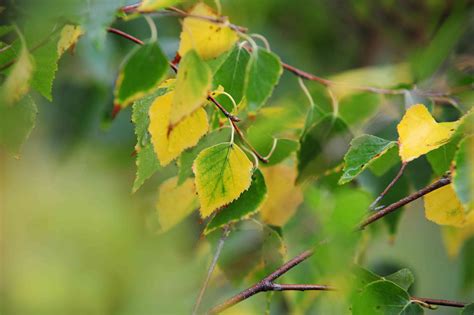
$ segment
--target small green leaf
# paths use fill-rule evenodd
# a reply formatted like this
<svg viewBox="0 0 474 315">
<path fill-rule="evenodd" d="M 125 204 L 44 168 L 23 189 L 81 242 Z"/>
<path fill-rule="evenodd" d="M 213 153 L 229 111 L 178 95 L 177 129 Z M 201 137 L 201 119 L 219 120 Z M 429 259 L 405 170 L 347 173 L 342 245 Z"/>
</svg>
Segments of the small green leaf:
<svg viewBox="0 0 474 315">
<path fill-rule="evenodd" d="M 396 141 L 391 141 L 370 135 L 362 135 L 352 140 L 350 144 L 350 149 L 344 157 L 344 165 L 343 174 L 339 180 L 339 184 L 344 184 L 351 181 L 371 164 L 375 160 L 387 152 L 391 148 L 397 145 Z"/>
<path fill-rule="evenodd" d="M 453 183 L 456 194 L 466 210 L 474 208 L 474 140 L 474 136 L 470 136 L 463 139 L 459 144 L 459 148 L 456 153 L 454 159 L 454 164 L 455 168 L 453 176 Z"/>
<path fill-rule="evenodd" d="M 267 225 L 264 225 L 262 229 L 263 236 L 262 255 L 262 259 L 263 261 L 265 274 L 269 274 L 273 272 L 283 264 L 286 254 L 286 248 L 282 236 L 281 228 Z"/>
<path fill-rule="evenodd" d="M 405 290 L 408 290 L 414 282 L 414 276 L 412 272 L 408 269 L 404 268 L 394 273 L 384 277 L 385 279 L 393 282 Z"/>
<path fill-rule="evenodd" d="M 274 88 L 278 82 L 283 70 L 279 57 L 267 50 L 260 48 L 252 52 L 251 59 L 247 71 L 246 90 L 245 94 L 248 102 L 248 107 L 250 111 L 257 111 L 266 101 L 270 96 Z"/>
<path fill-rule="evenodd" d="M 380 104 L 381 100 L 381 96 L 377 94 L 371 93 L 359 93 L 343 97 L 339 102 L 339 116 L 349 125 L 353 125 L 361 123 L 372 117 L 376 112 Z"/>
<path fill-rule="evenodd" d="M 267 188 L 262 173 L 257 169 L 252 176 L 252 182 L 248 190 L 243 193 L 239 198 L 235 200 L 216 214 L 207 225 L 203 234 L 207 234 L 224 225 L 231 223 L 247 218 L 258 211 L 261 205 L 267 197 Z"/>
<path fill-rule="evenodd" d="M 35 61 L 35 68 L 32 79 L 31 84 L 33 88 L 34 88 L 50 101 L 52 101 L 52 89 L 53 83 L 58 66 L 59 54 L 58 55 L 57 43 L 58 39 L 56 35 L 55 38 L 50 40 L 44 45 L 40 47 L 32 53 Z"/>
<path fill-rule="evenodd" d="M 164 78 L 168 71 L 169 67 L 168 62 L 166 57 L 157 43 L 148 43 L 134 50 L 126 60 L 120 72 L 115 89 L 115 102 L 121 106 L 125 107 L 134 101 L 144 96 L 158 86 L 158 85 Z"/>
<path fill-rule="evenodd" d="M 224 87 L 225 92 L 229 93 L 234 99 L 237 105 L 241 102 L 244 93 L 246 74 L 246 69 L 250 59 L 250 53 L 244 48 L 236 45 L 227 58 L 217 71 L 214 77 L 214 86 L 217 87 L 220 85 Z M 229 111 L 233 109 L 233 104 L 226 96 L 219 96 L 218 101 Z"/>
<path fill-rule="evenodd" d="M 398 163 L 400 162 L 400 159 L 398 151 L 398 146 L 394 146 L 389 149 L 380 157 L 374 160 L 369 164 L 369 168 L 372 173 L 377 176 L 382 176 Z"/>
<path fill-rule="evenodd" d="M 380 280 L 371 283 L 366 286 L 360 295 L 356 296 L 352 309 L 352 313 L 355 315 L 380 314 L 405 314 L 403 315 L 423 314 L 423 309 L 418 305 L 412 302 L 407 292 L 397 285 L 390 281 Z"/>
<path fill-rule="evenodd" d="M 34 127 L 37 114 L 37 109 L 36 105 L 31 97 L 27 95 L 14 106 L 5 106 L 0 103 L 0 146 L 11 152 L 13 155 L 18 155 L 22 145 L 29 135 Z"/>
<path fill-rule="evenodd" d="M 300 149 L 298 153 L 298 175 L 297 182 L 301 182 L 307 178 L 314 176 L 319 176 L 328 170 L 340 164 L 343 157 L 349 145 L 350 137 L 350 133 L 347 126 L 344 121 L 331 115 L 326 115 L 318 122 L 306 131 L 300 140 Z"/>
</svg>

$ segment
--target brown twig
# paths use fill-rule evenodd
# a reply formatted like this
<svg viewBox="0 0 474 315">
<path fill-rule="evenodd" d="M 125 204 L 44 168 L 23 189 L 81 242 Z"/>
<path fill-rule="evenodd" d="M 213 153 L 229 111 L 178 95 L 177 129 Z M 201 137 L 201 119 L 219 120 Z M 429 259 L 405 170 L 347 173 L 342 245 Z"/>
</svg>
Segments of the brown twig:
<svg viewBox="0 0 474 315">
<path fill-rule="evenodd" d="M 468 303 L 463 302 L 455 301 L 440 299 L 434 299 L 428 298 L 416 297 L 412 296 L 411 299 L 415 301 L 421 301 L 428 304 L 429 305 L 436 305 L 452 307 L 460 308 L 465 307 Z"/>
<path fill-rule="evenodd" d="M 255 155 L 260 161 L 264 163 L 268 163 L 268 159 L 262 156 L 253 146 L 246 138 L 243 133 L 233 120 L 230 120 L 231 123 L 235 131 L 236 131 L 240 138 L 244 143 Z"/>
<path fill-rule="evenodd" d="M 376 221 L 394 211 L 415 200 L 435 190 L 447 185 L 451 183 L 451 179 L 448 177 L 442 177 L 442 178 L 422 189 L 394 203 L 381 210 L 370 216 L 361 223 L 358 227 L 359 231 L 363 229 L 368 225 Z"/>
<path fill-rule="evenodd" d="M 109 27 L 108 26 L 107 31 L 110 33 L 116 34 L 133 42 L 140 45 L 144 45 L 144 42 L 141 40 L 127 33 L 115 28 Z"/>
<path fill-rule="evenodd" d="M 380 200 L 382 199 L 401 177 L 408 163 L 407 162 L 403 162 L 401 167 L 398 173 L 388 185 L 373 202 L 369 207 L 369 209 L 375 209 Z"/>
</svg>

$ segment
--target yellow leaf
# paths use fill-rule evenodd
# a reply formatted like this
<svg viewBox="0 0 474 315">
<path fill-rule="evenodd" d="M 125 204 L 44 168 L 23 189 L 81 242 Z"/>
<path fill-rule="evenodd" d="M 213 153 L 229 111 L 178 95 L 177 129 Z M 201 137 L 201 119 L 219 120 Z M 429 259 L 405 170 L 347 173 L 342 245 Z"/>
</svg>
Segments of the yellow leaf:
<svg viewBox="0 0 474 315">
<path fill-rule="evenodd" d="M 175 85 L 175 92 L 172 102 L 172 106 L 170 116 L 170 124 L 173 125 L 180 121 L 205 103 L 207 98 L 208 92 L 211 87 L 212 79 L 211 73 L 207 65 L 201 59 L 193 49 L 185 55 L 181 61 Z"/>
<path fill-rule="evenodd" d="M 285 165 L 281 164 L 262 169 L 267 187 L 268 193 L 268 197 L 261 210 L 261 219 L 268 224 L 279 226 L 283 226 L 292 217 L 303 200 L 303 195 L 299 186 L 295 186 L 295 182 L 297 174 L 295 168 Z"/>
<path fill-rule="evenodd" d="M 455 192 L 451 184 L 435 190 L 424 196 L 424 200 L 425 214 L 426 218 L 440 225 L 447 225 L 457 227 L 464 227 L 467 223 L 467 212 L 462 205 Z"/>
<path fill-rule="evenodd" d="M 76 25 L 65 25 L 61 31 L 60 38 L 58 42 L 57 47 L 58 55 L 60 56 L 71 47 L 76 44 L 80 36 L 84 34 L 84 33 L 80 26 Z"/>
<path fill-rule="evenodd" d="M 150 12 L 155 11 L 171 6 L 175 5 L 180 2 L 182 1 L 180 0 L 143 0 L 137 10 L 140 12 Z"/>
<path fill-rule="evenodd" d="M 195 49 L 204 60 L 215 58 L 228 50 L 237 42 L 238 38 L 237 33 L 227 26 L 210 22 L 199 18 L 189 16 L 184 19 L 183 24 L 183 29 L 180 36 L 181 40 L 178 53 L 183 57 L 190 49 Z M 192 8 L 189 14 L 214 18 L 220 18 L 211 8 L 203 3 L 201 2 Z"/>
<path fill-rule="evenodd" d="M 177 185 L 178 179 L 177 177 L 172 177 L 163 182 L 160 186 L 158 199 L 156 205 L 158 215 L 161 228 L 161 232 L 165 232 L 180 222 L 194 210 L 198 205 L 193 181 L 189 178 L 183 183 L 181 185 Z"/>
<path fill-rule="evenodd" d="M 420 103 L 409 108 L 398 125 L 397 128 L 399 136 L 399 142 L 400 148 L 399 153 L 402 160 L 406 162 L 410 161 L 435 149 L 445 144 L 451 137 L 459 124 L 459 121 L 451 122 L 437 123 L 428 111 L 426 107 Z"/>
<path fill-rule="evenodd" d="M 156 98 L 150 108 L 149 112 L 150 120 L 149 131 L 151 135 L 153 146 L 161 165 L 165 166 L 175 159 L 186 149 L 195 146 L 201 137 L 207 132 L 209 127 L 206 113 L 204 109 L 200 108 L 171 128 L 169 122 L 170 113 L 172 101 L 175 92 L 171 91 Z"/>
<path fill-rule="evenodd" d="M 251 178 L 253 167 L 252 163 L 241 149 L 237 145 L 228 143 L 221 143 L 201 151 L 195 160 L 193 165 L 196 187 L 200 203 L 200 211 L 202 218 L 207 217 L 217 209 L 231 202 L 239 197 L 244 191 L 248 189 L 251 183 Z"/>
<path fill-rule="evenodd" d="M 442 232 L 443 242 L 449 256 L 454 257 L 458 255 L 462 247 L 463 243 L 474 235 L 474 211 L 471 211 L 466 217 L 466 223 L 464 227 L 460 228 L 445 226 L 442 227 Z"/>
<path fill-rule="evenodd" d="M 34 60 L 30 55 L 26 46 L 26 42 L 20 34 L 20 39 L 22 43 L 22 47 L 17 59 L 11 68 L 11 70 L 0 89 L 0 101 L 3 101 L 5 104 L 10 105 L 20 100 L 29 90 L 31 80 L 34 68 Z"/>
</svg>

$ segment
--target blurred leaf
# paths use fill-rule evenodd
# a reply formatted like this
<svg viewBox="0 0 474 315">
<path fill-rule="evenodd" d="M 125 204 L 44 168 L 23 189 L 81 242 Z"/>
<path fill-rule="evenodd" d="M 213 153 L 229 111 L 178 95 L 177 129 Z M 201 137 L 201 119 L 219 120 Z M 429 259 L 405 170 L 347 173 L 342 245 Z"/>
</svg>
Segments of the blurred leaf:
<svg viewBox="0 0 474 315">
<path fill-rule="evenodd" d="M 179 159 L 178 184 L 181 184 L 187 178 L 193 175 L 192 166 L 194 161 L 200 152 L 205 149 L 216 144 L 228 141 L 231 135 L 231 128 L 222 128 L 213 131 L 204 136 L 198 143 L 196 146 L 187 150 L 182 153 Z"/>
<path fill-rule="evenodd" d="M 360 93 L 343 97 L 339 102 L 339 116 L 350 126 L 361 123 L 372 117 L 376 112 L 379 107 L 381 100 L 381 96 L 377 94 L 371 93 Z"/>
<path fill-rule="evenodd" d="M 224 206 L 238 198 L 242 193 L 248 189 L 251 183 L 251 177 L 253 169 L 252 163 L 238 145 L 227 143 L 221 143 L 201 151 L 195 160 L 193 166 L 193 171 L 195 175 L 195 181 L 200 203 L 200 213 L 203 218 L 207 217 L 220 207 Z"/>
<path fill-rule="evenodd" d="M 297 182 L 301 182 L 307 178 L 320 176 L 326 171 L 338 165 L 341 161 L 349 146 L 350 137 L 350 133 L 347 126 L 342 120 L 331 115 L 327 115 L 309 129 L 305 133 L 300 140 L 300 149 L 297 155 L 298 159 L 298 173 Z"/>
<path fill-rule="evenodd" d="M 413 273 L 408 269 L 404 268 L 394 273 L 384 277 L 383 278 L 392 282 L 396 284 L 405 290 L 408 290 L 414 282 L 415 281 Z"/>
<path fill-rule="evenodd" d="M 270 96 L 275 86 L 276 86 L 283 71 L 281 62 L 278 56 L 267 50 L 259 47 L 256 51 L 252 51 L 251 57 L 247 71 L 246 88 L 245 93 L 248 104 L 248 109 L 254 112 L 261 108 Z"/>
<path fill-rule="evenodd" d="M 261 218 L 265 223 L 276 226 L 284 226 L 294 214 L 303 200 L 303 194 L 300 187 L 296 186 L 295 187 L 296 171 L 294 167 L 281 164 L 269 167 L 262 170 L 268 190 L 268 197 L 261 210 Z"/>
<path fill-rule="evenodd" d="M 207 114 L 203 108 L 199 108 L 189 116 L 185 118 L 177 124 L 170 128 L 170 114 L 172 106 L 172 101 L 176 91 L 173 90 L 161 96 L 159 96 L 154 100 L 149 112 L 150 120 L 149 131 L 151 135 L 153 145 L 161 165 L 165 166 L 175 159 L 186 149 L 194 146 L 198 143 L 199 139 L 207 133 L 208 127 Z"/>
<path fill-rule="evenodd" d="M 80 36 L 81 36 L 85 33 L 79 25 L 66 25 L 62 28 L 59 40 L 57 44 L 57 52 L 60 57 L 64 52 L 65 52 L 76 44 Z"/>
<path fill-rule="evenodd" d="M 423 314 L 423 309 L 418 305 L 412 302 L 407 292 L 392 282 L 383 280 L 379 280 L 369 284 L 355 300 L 352 309 L 353 315 L 380 314 L 404 314 L 408 315 L 419 314 Z"/>
<path fill-rule="evenodd" d="M 465 241 L 474 236 L 474 211 L 471 211 L 467 217 L 466 221 L 468 222 L 465 226 L 460 228 L 456 227 L 448 226 L 442 226 L 442 232 L 443 242 L 447 252 L 450 257 L 456 257 L 459 253 Z"/>
<path fill-rule="evenodd" d="M 343 174 L 339 180 L 339 184 L 344 184 L 351 181 L 374 161 L 385 154 L 389 149 L 397 145 L 396 141 L 391 141 L 370 135 L 363 135 L 355 138 L 351 141 L 349 150 L 344 157 L 344 165 Z"/>
<path fill-rule="evenodd" d="M 34 127 L 37 114 L 37 109 L 36 105 L 31 97 L 27 95 L 14 106 L 4 106 L 0 104 L 0 146 L 11 152 L 13 155 L 18 155 L 22 145 L 28 137 Z"/>
<path fill-rule="evenodd" d="M 159 188 L 159 194 L 156 206 L 158 216 L 161 228 L 160 232 L 166 232 L 180 222 L 194 210 L 197 208 L 198 204 L 196 196 L 194 184 L 192 180 L 188 179 L 180 185 L 176 182 L 178 181 L 177 177 L 172 177 L 162 183 Z"/>
<path fill-rule="evenodd" d="M 241 102 L 244 93 L 246 76 L 247 65 L 250 59 L 250 55 L 247 50 L 239 45 L 236 45 L 227 58 L 217 71 L 214 77 L 214 85 L 219 86 L 220 85 L 224 87 L 225 92 L 229 93 L 234 99 L 237 105 Z M 227 110 L 232 111 L 233 109 L 233 104 L 227 97 L 219 96 L 218 100 Z"/>
<path fill-rule="evenodd" d="M 473 303 L 466 305 L 461 311 L 461 315 L 470 315 L 474 314 L 474 303 Z"/>
<path fill-rule="evenodd" d="M 399 143 L 400 147 L 399 152 L 400 156 L 404 162 L 408 162 L 437 148 L 448 142 L 451 137 L 454 133 L 460 122 L 451 122 L 437 123 L 428 111 L 425 106 L 421 104 L 417 104 L 408 109 L 397 127 L 399 135 Z"/>
<path fill-rule="evenodd" d="M 264 225 L 262 229 L 263 236 L 262 257 L 263 262 L 264 266 L 265 276 L 273 272 L 283 264 L 285 259 L 286 253 L 286 248 L 284 244 L 283 239 L 281 235 L 281 231 L 278 233 L 278 228 Z"/>
<path fill-rule="evenodd" d="M 447 185 L 425 195 L 424 198 L 425 215 L 427 219 L 441 225 L 447 225 L 457 227 L 462 227 L 466 225 L 468 217 L 452 186 L 453 185 Z"/>
<path fill-rule="evenodd" d="M 474 209 L 474 140 L 474 136 L 464 138 L 459 144 L 459 147 L 454 158 L 454 170 L 452 176 L 454 189 L 458 198 L 463 205 L 466 211 Z"/>
<path fill-rule="evenodd" d="M 434 150 L 427 153 L 426 157 L 432 167 L 432 168 L 436 175 L 440 176 L 444 175 L 448 171 L 449 171 L 460 140 L 461 138 L 456 133 L 449 142 L 442 146 Z"/>
<path fill-rule="evenodd" d="M 213 217 L 207 225 L 204 231 L 205 235 L 224 225 L 248 218 L 259 210 L 261 205 L 265 200 L 267 196 L 267 188 L 262 173 L 257 169 L 252 176 L 252 182 L 249 188 L 241 194 L 238 198 L 222 209 Z"/>
<path fill-rule="evenodd" d="M 141 12 L 151 12 L 160 10 L 170 6 L 173 6 L 183 1 L 181 0 L 143 0 L 137 10 Z"/>
<path fill-rule="evenodd" d="M 168 61 L 158 44 L 156 43 L 148 43 L 134 50 L 126 59 L 120 70 L 117 80 L 115 90 L 115 103 L 122 107 L 126 107 L 134 101 L 145 96 L 158 86 L 158 85 L 165 77 L 169 69 Z"/>
<path fill-rule="evenodd" d="M 232 48 L 238 39 L 236 32 L 229 27 L 222 24 L 218 24 L 194 17 L 186 17 L 183 22 L 183 29 L 180 36 L 181 40 L 178 52 L 182 57 L 191 50 L 196 50 L 200 57 L 205 60 L 214 58 Z M 212 18 L 218 18 L 219 16 L 208 6 L 202 2 L 198 2 L 188 13 L 192 15 L 204 16 Z"/>
<path fill-rule="evenodd" d="M 268 160 L 268 163 L 263 164 L 262 166 L 270 166 L 278 164 L 287 158 L 294 152 L 299 148 L 299 142 L 294 140 L 277 138 L 276 143 L 275 149 Z"/>
<path fill-rule="evenodd" d="M 377 176 L 381 176 L 383 175 L 399 162 L 400 162 L 400 158 L 398 152 L 398 145 L 396 145 L 387 150 L 383 155 L 376 159 L 371 162 L 369 166 L 370 171 Z"/>
<path fill-rule="evenodd" d="M 474 237 L 472 237 L 464 244 L 462 252 L 462 268 L 463 270 L 461 279 L 463 279 L 463 290 L 467 290 L 471 289 L 474 285 L 474 270 L 472 267 L 474 264 Z M 474 235 L 474 224 L 472 230 Z M 473 310 L 474 312 L 474 307 Z"/>
<path fill-rule="evenodd" d="M 434 37 L 428 46 L 416 55 L 411 63 L 412 71 L 416 81 L 418 82 L 431 76 L 440 66 L 452 51 L 461 36 L 464 32 L 469 10 L 461 7 L 465 6 L 459 2 L 456 9 L 454 11 L 446 20 L 437 31 Z"/>
<path fill-rule="evenodd" d="M 31 80 L 31 84 L 33 88 L 34 88 L 50 101 L 52 101 L 52 92 L 53 80 L 54 80 L 58 65 L 57 65 L 59 57 L 57 46 L 57 36 L 53 39 L 49 39 L 47 43 L 34 51 L 33 55 L 35 63 L 35 69 Z"/>
<path fill-rule="evenodd" d="M 170 125 L 174 125 L 199 108 L 205 103 L 208 92 L 211 87 L 211 74 L 209 68 L 201 59 L 195 50 L 191 50 L 182 58 L 177 76 L 176 82 L 175 93 L 172 101 L 172 105 L 170 115 Z"/>
</svg>

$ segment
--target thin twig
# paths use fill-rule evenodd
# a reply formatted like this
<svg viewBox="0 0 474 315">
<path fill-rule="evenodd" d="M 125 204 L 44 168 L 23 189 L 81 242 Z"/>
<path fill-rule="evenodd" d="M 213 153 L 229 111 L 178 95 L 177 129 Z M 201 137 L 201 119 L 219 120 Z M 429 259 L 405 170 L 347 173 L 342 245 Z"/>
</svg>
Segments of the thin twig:
<svg viewBox="0 0 474 315">
<path fill-rule="evenodd" d="M 141 40 L 127 33 L 115 28 L 109 27 L 107 29 L 108 32 L 118 35 L 131 41 L 135 43 L 140 45 L 144 45 L 144 42 Z"/>
<path fill-rule="evenodd" d="M 230 226 L 226 225 L 222 231 L 222 235 L 218 242 L 216 250 L 208 270 L 207 275 L 203 284 L 200 291 L 195 304 L 193 308 L 192 315 L 196 315 L 198 311 L 202 301 L 202 299 L 207 288 L 211 277 L 221 253 L 224 243 L 228 236 L 230 232 Z"/>
<path fill-rule="evenodd" d="M 246 138 L 243 133 L 234 121 L 230 120 L 231 123 L 237 133 L 246 146 L 255 154 L 260 161 L 264 163 L 268 163 L 268 158 L 262 156 L 252 145 Z"/>
<path fill-rule="evenodd" d="M 359 231 L 363 229 L 368 225 L 376 221 L 394 211 L 415 200 L 435 190 L 447 185 L 451 183 L 451 179 L 448 177 L 444 177 L 426 187 L 398 201 L 392 204 L 370 216 L 361 223 L 358 227 Z"/>
<path fill-rule="evenodd" d="M 397 174 L 384 190 L 380 194 L 372 203 L 369 207 L 369 209 L 374 210 L 377 205 L 381 199 L 382 199 L 401 177 L 408 163 L 407 162 L 403 162 L 399 171 Z"/>
<path fill-rule="evenodd" d="M 417 297 L 412 296 L 411 298 L 412 300 L 421 301 L 430 305 L 437 305 L 444 306 L 461 308 L 466 306 L 468 303 L 463 302 L 455 301 L 440 299 L 433 299 L 429 298 Z"/>
</svg>

